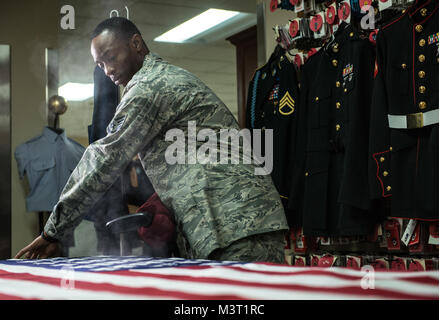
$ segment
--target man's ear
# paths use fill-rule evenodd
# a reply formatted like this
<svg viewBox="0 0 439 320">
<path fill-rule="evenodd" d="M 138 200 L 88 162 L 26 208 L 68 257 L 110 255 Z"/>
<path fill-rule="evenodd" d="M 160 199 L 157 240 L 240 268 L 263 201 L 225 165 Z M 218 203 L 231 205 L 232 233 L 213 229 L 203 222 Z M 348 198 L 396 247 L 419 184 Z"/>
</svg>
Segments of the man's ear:
<svg viewBox="0 0 439 320">
<path fill-rule="evenodd" d="M 130 43 L 133 48 L 138 52 L 140 52 L 142 50 L 142 46 L 143 42 L 142 37 L 138 34 L 134 34 L 131 39 Z"/>
</svg>

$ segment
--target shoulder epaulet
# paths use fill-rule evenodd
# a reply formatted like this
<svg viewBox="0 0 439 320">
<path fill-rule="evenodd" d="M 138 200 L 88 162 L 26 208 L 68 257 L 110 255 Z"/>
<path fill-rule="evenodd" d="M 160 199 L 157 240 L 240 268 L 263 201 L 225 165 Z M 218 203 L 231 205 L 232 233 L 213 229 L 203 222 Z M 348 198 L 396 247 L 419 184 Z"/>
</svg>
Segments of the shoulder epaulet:
<svg viewBox="0 0 439 320">
<path fill-rule="evenodd" d="M 262 69 L 267 66 L 268 62 L 263 65 L 255 69 L 255 70 L 253 74 L 252 79 L 254 79 L 256 74 L 256 72 L 260 71 Z"/>
</svg>

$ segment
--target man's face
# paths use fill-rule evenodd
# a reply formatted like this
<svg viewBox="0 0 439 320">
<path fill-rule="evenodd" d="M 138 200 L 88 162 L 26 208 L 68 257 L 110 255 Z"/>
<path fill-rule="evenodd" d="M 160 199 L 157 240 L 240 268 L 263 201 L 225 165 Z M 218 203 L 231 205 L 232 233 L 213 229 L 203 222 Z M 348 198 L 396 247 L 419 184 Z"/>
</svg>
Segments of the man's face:
<svg viewBox="0 0 439 320">
<path fill-rule="evenodd" d="M 111 31 L 106 30 L 92 40 L 91 47 L 91 53 L 95 62 L 116 85 L 121 85 L 126 86 L 133 76 L 139 69 L 139 61 L 135 46 L 132 42 L 132 40 L 125 40 L 117 36 Z"/>
</svg>

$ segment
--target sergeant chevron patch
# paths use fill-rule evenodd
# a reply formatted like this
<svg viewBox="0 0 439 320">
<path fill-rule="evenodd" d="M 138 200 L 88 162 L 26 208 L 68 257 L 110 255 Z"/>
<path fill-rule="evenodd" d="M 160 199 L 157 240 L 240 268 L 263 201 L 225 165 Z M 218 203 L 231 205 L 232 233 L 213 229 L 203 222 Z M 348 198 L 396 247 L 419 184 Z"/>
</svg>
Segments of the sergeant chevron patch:
<svg viewBox="0 0 439 320">
<path fill-rule="evenodd" d="M 284 95 L 280 101 L 279 106 L 279 112 L 283 115 L 289 115 L 293 113 L 294 112 L 295 102 L 290 95 L 288 91 L 284 94 Z M 287 110 L 286 112 L 282 110 L 285 107 L 287 107 L 288 112 Z"/>
<path fill-rule="evenodd" d="M 126 115 L 113 119 L 108 126 L 107 132 L 110 133 L 114 133 L 120 130 L 120 129 L 123 125 L 127 116 Z"/>
</svg>

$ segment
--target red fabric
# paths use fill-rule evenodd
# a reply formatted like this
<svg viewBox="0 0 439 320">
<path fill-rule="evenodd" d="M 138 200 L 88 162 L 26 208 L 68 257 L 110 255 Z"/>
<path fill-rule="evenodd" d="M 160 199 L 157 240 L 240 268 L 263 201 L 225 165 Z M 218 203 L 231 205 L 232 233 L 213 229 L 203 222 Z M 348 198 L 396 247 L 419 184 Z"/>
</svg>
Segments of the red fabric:
<svg viewBox="0 0 439 320">
<path fill-rule="evenodd" d="M 164 205 L 161 201 L 156 192 L 136 211 L 139 212 L 149 212 L 154 214 L 154 217 L 152 223 L 149 227 L 139 227 L 138 232 L 140 238 L 152 247 L 161 246 L 167 242 L 171 241 L 174 235 L 175 229 L 175 224 L 173 221 L 171 213 Z"/>
<path fill-rule="evenodd" d="M 310 57 L 318 52 L 316 48 L 311 48 L 308 53 L 308 58 L 310 58 Z"/>
</svg>

